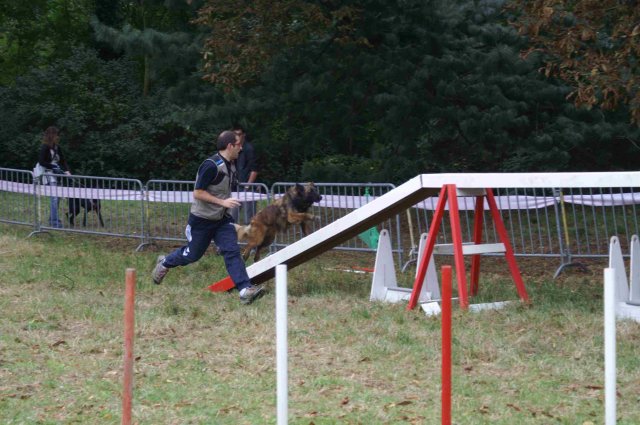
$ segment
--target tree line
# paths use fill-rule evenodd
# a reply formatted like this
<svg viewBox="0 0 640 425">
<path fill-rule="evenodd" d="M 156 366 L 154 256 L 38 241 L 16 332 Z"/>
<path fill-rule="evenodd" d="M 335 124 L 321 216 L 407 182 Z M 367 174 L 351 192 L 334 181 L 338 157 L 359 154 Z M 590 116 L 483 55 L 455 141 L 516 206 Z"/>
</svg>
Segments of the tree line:
<svg viewBox="0 0 640 425">
<path fill-rule="evenodd" d="M 635 169 L 639 150 L 637 57 L 640 35 L 635 2 L 610 0 L 537 2 L 488 0 L 308 0 L 136 0 L 35 0 L 31 2 L 7 2 L 0 12 L 0 64 L 0 135 L 1 167 L 32 169 L 43 129 L 52 124 L 62 129 L 61 142 L 74 173 L 143 179 L 191 179 L 201 159 L 213 153 L 215 134 L 237 122 L 244 126 L 259 152 L 262 181 L 374 181 L 400 183 L 422 172 L 591 171 Z"/>
</svg>

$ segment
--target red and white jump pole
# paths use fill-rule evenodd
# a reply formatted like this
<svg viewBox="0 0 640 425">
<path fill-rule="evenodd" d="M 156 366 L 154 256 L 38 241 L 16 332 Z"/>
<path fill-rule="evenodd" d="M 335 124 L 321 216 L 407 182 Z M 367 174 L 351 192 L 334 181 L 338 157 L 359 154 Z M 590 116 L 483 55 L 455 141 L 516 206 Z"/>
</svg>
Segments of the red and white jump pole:
<svg viewBox="0 0 640 425">
<path fill-rule="evenodd" d="M 442 348 L 441 373 L 441 416 L 443 425 L 451 425 L 451 330 L 452 326 L 451 322 L 452 306 L 452 266 L 442 266 L 442 288 L 441 311 L 441 344 Z"/>
<path fill-rule="evenodd" d="M 124 372 L 122 402 L 122 425 L 131 425 L 133 385 L 133 367 L 134 361 L 133 352 L 134 330 L 134 315 L 135 297 L 136 275 L 136 270 L 132 268 L 126 268 L 126 275 L 125 299 L 124 308 Z"/>
</svg>

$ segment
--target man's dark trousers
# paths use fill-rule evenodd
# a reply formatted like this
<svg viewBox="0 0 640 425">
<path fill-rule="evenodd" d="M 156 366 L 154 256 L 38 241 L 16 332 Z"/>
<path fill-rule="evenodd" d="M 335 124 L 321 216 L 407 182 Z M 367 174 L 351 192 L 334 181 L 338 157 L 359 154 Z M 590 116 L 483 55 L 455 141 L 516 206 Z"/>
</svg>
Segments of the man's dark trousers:
<svg viewBox="0 0 640 425">
<path fill-rule="evenodd" d="M 179 248 L 167 255 L 163 263 L 165 267 L 170 268 L 187 265 L 196 261 L 202 257 L 212 240 L 219 249 L 225 263 L 226 268 L 238 291 L 251 285 L 237 241 L 237 235 L 232 218 L 226 215 L 220 220 L 213 221 L 189 214 L 188 224 L 185 231 L 189 245 Z"/>
</svg>

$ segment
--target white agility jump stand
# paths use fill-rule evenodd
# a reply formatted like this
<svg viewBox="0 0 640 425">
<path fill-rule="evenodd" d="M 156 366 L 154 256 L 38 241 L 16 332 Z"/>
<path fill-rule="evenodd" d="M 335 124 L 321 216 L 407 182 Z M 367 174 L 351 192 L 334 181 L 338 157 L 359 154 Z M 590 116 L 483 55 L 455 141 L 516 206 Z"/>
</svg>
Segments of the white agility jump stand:
<svg viewBox="0 0 640 425">
<path fill-rule="evenodd" d="M 371 301 L 397 302 L 408 301 L 412 292 L 412 288 L 398 287 L 390 238 L 388 230 L 383 229 L 380 233 L 377 250 L 370 297 Z M 440 291 L 434 261 L 433 263 L 433 255 L 429 263 L 423 286 L 419 298 L 419 302 L 424 303 L 433 300 L 440 300 Z M 426 233 L 421 235 L 420 241 L 418 258 L 422 258 L 422 254 L 427 236 Z"/>
<path fill-rule="evenodd" d="M 629 319 L 640 322 L 640 242 L 637 235 L 633 235 L 630 242 L 630 274 L 628 282 L 619 239 L 615 236 L 611 238 L 610 245 L 609 268 L 604 269 L 604 343 L 605 365 L 605 425 L 616 425 L 617 394 L 616 385 L 616 319 Z"/>
<path fill-rule="evenodd" d="M 630 319 L 640 322 L 640 242 L 637 235 L 633 235 L 630 242 L 630 273 L 627 280 L 626 270 L 618 236 L 611 237 L 610 245 L 609 268 L 615 269 L 615 283 L 616 317 L 620 319 Z"/>
<path fill-rule="evenodd" d="M 412 292 L 412 288 L 398 287 L 389 232 L 384 228 L 380 234 L 370 296 L 370 300 L 394 303 L 408 301 Z M 419 304 L 427 315 L 436 315 L 441 313 L 440 304 L 442 300 L 439 282 L 433 255 L 431 255 L 419 297 Z M 477 311 L 504 308 L 510 301 L 473 304 L 469 305 L 469 311 Z M 426 232 L 420 235 L 418 254 L 418 260 L 422 259 L 428 236 Z M 449 245 L 435 245 L 434 253 L 447 254 L 451 249 Z M 419 271 L 420 263 L 416 268 L 416 277 Z"/>
<path fill-rule="evenodd" d="M 630 242 L 630 273 L 628 281 L 619 239 L 615 236 L 611 238 L 610 245 L 609 267 L 604 272 L 604 315 L 605 367 L 605 425 L 615 425 L 617 404 L 616 397 L 616 319 L 630 319 L 640 323 L 640 242 L 637 235 L 633 235 Z"/>
<path fill-rule="evenodd" d="M 630 272 L 628 282 L 620 245 L 620 241 L 617 236 L 613 236 L 609 245 L 609 267 L 604 270 L 604 373 L 605 425 L 616 425 L 616 406 L 617 402 L 616 383 L 616 319 L 630 319 L 640 323 L 640 242 L 637 235 L 632 235 L 630 243 L 631 247 Z"/>
</svg>

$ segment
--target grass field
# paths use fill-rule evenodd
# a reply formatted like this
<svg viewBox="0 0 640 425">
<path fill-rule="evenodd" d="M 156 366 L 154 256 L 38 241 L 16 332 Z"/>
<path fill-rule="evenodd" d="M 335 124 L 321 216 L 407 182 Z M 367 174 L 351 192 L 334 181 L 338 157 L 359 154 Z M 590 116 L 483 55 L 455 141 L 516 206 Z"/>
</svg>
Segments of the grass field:
<svg viewBox="0 0 640 425">
<path fill-rule="evenodd" d="M 124 278 L 126 267 L 138 270 L 133 417 L 138 424 L 276 424 L 276 398 L 274 281 L 267 282 L 268 295 L 250 306 L 240 305 L 236 293 L 212 294 L 204 288 L 226 275 L 221 258 L 211 253 L 189 267 L 172 270 L 160 287 L 152 284 L 148 275 L 157 255 L 173 248 L 170 244 L 154 246 L 141 253 L 133 252 L 135 242 L 84 235 L 43 234 L 27 239 L 28 228 L 0 225 L 0 424 L 120 424 L 122 379 Z M 425 316 L 419 309 L 407 312 L 404 305 L 369 303 L 370 276 L 326 270 L 350 265 L 373 266 L 372 254 L 326 253 L 289 273 L 289 424 L 437 424 L 440 420 L 440 318 Z M 586 272 L 571 268 L 556 281 L 550 280 L 558 260 L 519 260 L 533 306 L 512 305 L 503 310 L 474 313 L 453 311 L 453 421 L 458 424 L 603 424 L 603 360 L 602 263 L 591 263 Z M 618 321 L 618 424 L 640 424 L 640 323 Z M 489 259 L 481 277 L 479 301 L 515 299 L 517 294 L 501 260 Z"/>
</svg>

